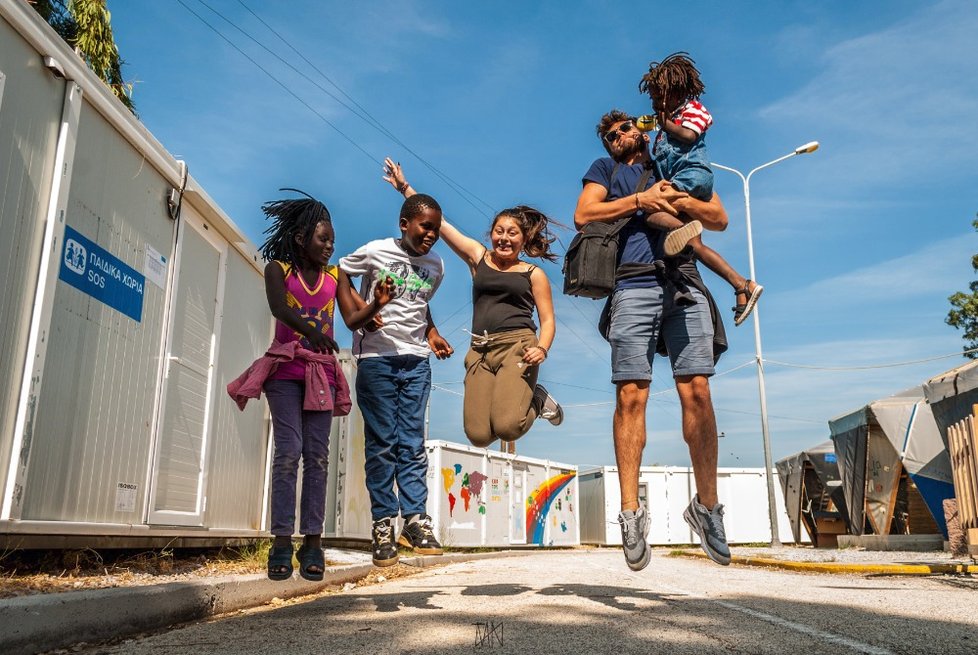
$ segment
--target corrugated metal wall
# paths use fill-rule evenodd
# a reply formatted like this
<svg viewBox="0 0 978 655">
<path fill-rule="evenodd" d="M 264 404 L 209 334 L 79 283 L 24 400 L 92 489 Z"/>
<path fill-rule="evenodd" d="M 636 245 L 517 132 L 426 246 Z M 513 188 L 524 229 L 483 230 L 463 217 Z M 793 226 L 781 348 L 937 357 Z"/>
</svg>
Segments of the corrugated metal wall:
<svg viewBox="0 0 978 655">
<path fill-rule="evenodd" d="M 327 476 L 326 512 L 324 534 L 328 536 L 358 538 L 370 538 L 370 528 L 369 502 L 366 506 L 366 515 L 356 509 L 347 509 L 346 504 L 349 500 L 360 504 L 366 496 L 364 461 L 364 434 L 363 421 L 357 407 L 355 386 L 356 368 L 350 349 L 343 349 L 338 355 L 341 367 L 349 385 L 353 409 L 348 416 L 333 419 L 331 426 Z M 357 495 L 354 490 L 363 487 L 363 494 Z M 348 521 L 346 513 L 351 513 Z M 300 504 L 297 496 L 297 506 Z"/>
<path fill-rule="evenodd" d="M 0 105 L 0 236 L 0 359 L 0 491 L 5 487 L 29 326 L 36 284 L 44 219 L 50 190 L 54 156 L 66 82 L 53 77 L 42 65 L 41 58 L 6 22 L 0 20 L 0 73 L 3 77 Z"/>
<path fill-rule="evenodd" d="M 164 290 L 146 281 L 140 323 L 59 280 L 56 289 L 43 383 L 37 413 L 22 518 L 115 523 L 141 523 L 154 406 L 159 374 L 165 298 Z M 174 224 L 165 211 L 164 195 L 171 185 L 87 103 L 82 108 L 65 223 L 138 271 L 144 270 L 147 244 L 171 260 Z M 136 499 L 117 508 L 119 484 L 135 485 Z"/>
</svg>

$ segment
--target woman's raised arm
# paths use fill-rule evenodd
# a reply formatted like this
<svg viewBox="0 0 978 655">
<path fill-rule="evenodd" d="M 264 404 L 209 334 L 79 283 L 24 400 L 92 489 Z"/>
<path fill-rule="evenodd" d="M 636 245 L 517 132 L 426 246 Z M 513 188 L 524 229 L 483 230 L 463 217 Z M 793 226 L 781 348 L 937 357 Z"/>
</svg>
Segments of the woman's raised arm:
<svg viewBox="0 0 978 655">
<path fill-rule="evenodd" d="M 448 222 L 443 215 L 440 236 L 445 242 L 470 268 L 470 272 L 474 273 L 476 267 L 484 256 L 487 249 L 482 243 L 464 234 Z M 384 168 L 385 174 L 383 179 L 407 199 L 417 193 L 406 180 L 401 165 L 387 157 Z"/>
</svg>

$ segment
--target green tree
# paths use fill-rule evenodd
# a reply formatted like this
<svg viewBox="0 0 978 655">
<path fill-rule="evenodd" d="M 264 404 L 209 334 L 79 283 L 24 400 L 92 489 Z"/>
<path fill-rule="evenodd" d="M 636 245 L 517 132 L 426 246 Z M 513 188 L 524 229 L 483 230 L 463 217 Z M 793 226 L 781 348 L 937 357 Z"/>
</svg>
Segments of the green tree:
<svg viewBox="0 0 978 655">
<path fill-rule="evenodd" d="M 946 323 L 955 328 L 964 330 L 964 339 L 966 340 L 965 351 L 978 349 L 978 279 L 969 284 L 970 293 L 958 292 L 948 298 L 952 308 L 946 318 Z M 978 253 L 972 257 L 972 268 L 978 274 Z M 978 358 L 978 352 L 964 352 L 967 357 L 973 359 Z M 978 219 L 972 222 L 974 228 L 978 231 Z"/>
<path fill-rule="evenodd" d="M 106 6 L 106 0 L 68 0 L 67 4 L 62 0 L 28 0 L 41 15 L 109 87 L 117 98 L 131 111 L 136 113 L 132 98 L 133 85 L 125 81 L 120 69 L 124 63 L 119 54 L 110 25 L 111 15 Z"/>
</svg>

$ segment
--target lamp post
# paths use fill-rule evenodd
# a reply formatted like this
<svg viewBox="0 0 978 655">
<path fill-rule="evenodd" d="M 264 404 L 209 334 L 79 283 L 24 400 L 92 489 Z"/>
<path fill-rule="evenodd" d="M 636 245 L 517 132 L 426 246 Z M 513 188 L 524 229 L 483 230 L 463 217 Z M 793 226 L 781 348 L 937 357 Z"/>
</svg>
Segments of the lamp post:
<svg viewBox="0 0 978 655">
<path fill-rule="evenodd" d="M 766 480 L 767 484 L 771 538 L 771 547 L 781 546 L 779 537 L 773 476 L 771 472 L 773 467 L 768 422 L 759 317 L 759 309 L 755 307 L 753 314 L 755 345 L 755 353 L 757 369 Z M 745 177 L 739 170 L 715 163 L 710 163 L 714 167 L 734 173 L 742 180 L 744 192 L 750 279 L 756 280 L 753 250 L 750 205 L 750 178 L 758 171 L 797 155 L 812 153 L 820 147 L 816 140 L 796 148 L 793 152 L 754 168 Z"/>
</svg>

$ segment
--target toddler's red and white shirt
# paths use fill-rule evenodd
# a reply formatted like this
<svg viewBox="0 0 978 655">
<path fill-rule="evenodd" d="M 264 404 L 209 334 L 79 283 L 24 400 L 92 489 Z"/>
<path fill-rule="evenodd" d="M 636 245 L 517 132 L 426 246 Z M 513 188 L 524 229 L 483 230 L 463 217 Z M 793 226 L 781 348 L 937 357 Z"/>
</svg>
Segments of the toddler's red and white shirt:
<svg viewBox="0 0 978 655">
<path fill-rule="evenodd" d="M 693 130 L 699 137 L 712 125 L 713 121 L 711 114 L 698 100 L 689 100 L 686 104 L 679 109 L 673 114 L 672 119 L 674 123 L 681 126 Z"/>
</svg>

